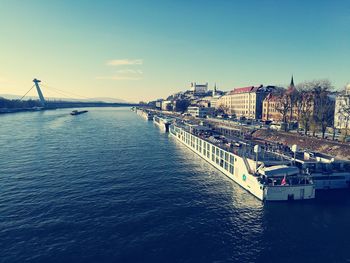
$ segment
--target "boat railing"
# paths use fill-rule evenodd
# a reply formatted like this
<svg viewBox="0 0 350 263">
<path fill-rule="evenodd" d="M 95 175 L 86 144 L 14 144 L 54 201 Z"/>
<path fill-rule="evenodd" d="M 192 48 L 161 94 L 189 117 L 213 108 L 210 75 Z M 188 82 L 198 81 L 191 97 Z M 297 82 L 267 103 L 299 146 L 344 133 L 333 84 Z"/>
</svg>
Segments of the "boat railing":
<svg viewBox="0 0 350 263">
<path fill-rule="evenodd" d="M 308 176 L 289 176 L 285 178 L 286 177 L 271 177 L 267 178 L 263 176 L 262 176 L 258 179 L 261 184 L 269 186 L 280 187 L 288 187 L 298 186 L 309 185 L 313 184 L 313 183 L 312 179 Z"/>
<path fill-rule="evenodd" d="M 251 168 L 249 163 L 246 157 L 244 156 L 242 156 L 242 158 L 246 167 L 247 171 L 251 174 L 254 174 L 254 172 Z"/>
</svg>

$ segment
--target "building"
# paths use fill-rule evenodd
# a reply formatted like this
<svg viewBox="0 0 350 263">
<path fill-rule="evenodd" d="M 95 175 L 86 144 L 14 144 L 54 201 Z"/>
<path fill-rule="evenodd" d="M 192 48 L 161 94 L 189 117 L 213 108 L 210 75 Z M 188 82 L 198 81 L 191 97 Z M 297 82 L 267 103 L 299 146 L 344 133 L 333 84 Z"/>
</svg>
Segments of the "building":
<svg viewBox="0 0 350 263">
<path fill-rule="evenodd" d="M 290 85 L 289 85 L 288 89 L 280 88 L 275 89 L 275 91 L 268 94 L 263 101 L 262 116 L 262 120 L 283 121 L 283 117 L 288 118 L 289 121 L 296 120 L 297 118 L 297 112 L 296 105 L 293 106 L 293 108 L 290 108 L 290 100 L 288 96 L 297 91 L 294 84 L 293 76 L 292 76 Z M 285 113 L 281 112 L 285 111 Z"/>
<path fill-rule="evenodd" d="M 196 82 L 192 82 L 190 88 L 190 90 L 194 93 L 192 94 L 199 95 L 203 95 L 207 93 L 208 89 L 208 83 L 204 84 L 197 84 Z"/>
<path fill-rule="evenodd" d="M 217 96 L 209 98 L 209 107 L 216 108 L 218 100 L 219 100 L 221 96 Z"/>
<path fill-rule="evenodd" d="M 165 101 L 162 101 L 161 105 L 161 109 L 165 111 L 169 111 L 173 109 L 173 105 L 172 101 L 167 100 L 163 100 Z"/>
<path fill-rule="evenodd" d="M 212 95 L 209 99 L 209 107 L 211 107 L 216 108 L 218 100 L 225 94 L 225 92 L 217 90 L 216 83 L 212 92 Z"/>
<path fill-rule="evenodd" d="M 215 108 L 218 100 L 224 93 L 224 92 L 217 90 L 216 85 L 215 83 L 214 89 L 210 92 L 207 92 L 207 95 L 204 97 L 201 96 L 195 103 L 197 106 L 210 107 Z"/>
<path fill-rule="evenodd" d="M 350 84 L 348 84 L 345 89 L 345 91 L 340 94 L 336 97 L 335 105 L 334 118 L 334 124 L 335 128 L 342 129 L 348 129 L 350 126 Z"/>
<path fill-rule="evenodd" d="M 267 120 L 294 124 L 298 123 L 299 128 L 309 129 L 313 129 L 313 130 L 325 128 L 326 125 L 332 125 L 333 123 L 335 102 L 334 95 L 327 90 L 322 88 L 314 88 L 308 91 L 298 92 L 294 85 L 293 76 L 288 89 L 279 88 L 274 92 L 269 94 L 263 101 L 263 113 L 262 120 Z"/>
<path fill-rule="evenodd" d="M 187 111 L 191 116 L 195 117 L 204 118 L 213 114 L 214 110 L 214 108 L 210 107 L 205 107 L 191 106 L 189 107 L 188 107 Z"/>
<path fill-rule="evenodd" d="M 257 87 L 252 86 L 241 88 L 236 88 L 227 94 L 218 99 L 216 103 L 216 108 L 221 108 L 227 113 L 233 115 L 237 117 L 244 117 L 252 119 L 262 119 L 262 103 L 264 99 L 275 87 L 273 86 L 265 86 L 261 85 Z"/>
<path fill-rule="evenodd" d="M 163 100 L 157 100 L 155 106 L 157 109 L 162 109 L 162 104 Z"/>
<path fill-rule="evenodd" d="M 272 93 L 269 93 L 263 101 L 262 120 L 267 121 L 265 120 L 277 121 L 281 121 L 282 119 L 282 114 L 279 109 L 281 108 L 281 104 L 280 97 Z"/>
</svg>

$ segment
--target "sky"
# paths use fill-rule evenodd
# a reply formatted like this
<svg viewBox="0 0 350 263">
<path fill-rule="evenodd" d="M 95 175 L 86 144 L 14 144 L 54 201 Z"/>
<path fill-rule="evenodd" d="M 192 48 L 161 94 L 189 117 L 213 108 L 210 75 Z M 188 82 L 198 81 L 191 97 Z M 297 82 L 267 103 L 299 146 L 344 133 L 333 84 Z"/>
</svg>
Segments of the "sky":
<svg viewBox="0 0 350 263">
<path fill-rule="evenodd" d="M 44 85 L 84 97 L 107 97 L 118 98 L 133 102 L 155 100 L 188 89 L 191 82 L 203 83 L 208 82 L 211 89 L 216 84 L 219 89 L 227 91 L 237 87 L 256 85 L 288 85 L 292 74 L 296 83 L 316 79 L 329 79 L 337 90 L 350 81 L 350 1 L 344 0 L 307 0 L 215 0 L 210 1 L 200 0 L 138 0 L 101 0 L 97 1 L 81 0 L 0 0 L 0 94 L 25 94 L 31 87 L 33 78 L 41 79 Z M 60 97 L 53 90 L 43 87 L 44 96 Z M 28 95 L 35 95 L 32 90 Z"/>
</svg>

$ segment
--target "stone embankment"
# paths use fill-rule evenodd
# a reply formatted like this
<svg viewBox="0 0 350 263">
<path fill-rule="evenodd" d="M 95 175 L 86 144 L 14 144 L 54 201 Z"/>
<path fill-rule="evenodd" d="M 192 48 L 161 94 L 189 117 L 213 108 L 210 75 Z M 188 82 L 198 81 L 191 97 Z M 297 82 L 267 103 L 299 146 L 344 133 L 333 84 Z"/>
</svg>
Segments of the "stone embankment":
<svg viewBox="0 0 350 263">
<path fill-rule="evenodd" d="M 252 135 L 254 138 L 264 140 L 281 143 L 290 146 L 296 143 L 301 149 L 315 151 L 330 155 L 340 159 L 350 160 L 350 143 L 344 143 L 323 139 L 292 133 L 272 131 L 273 130 L 265 130 L 261 129 L 254 132 Z"/>
</svg>

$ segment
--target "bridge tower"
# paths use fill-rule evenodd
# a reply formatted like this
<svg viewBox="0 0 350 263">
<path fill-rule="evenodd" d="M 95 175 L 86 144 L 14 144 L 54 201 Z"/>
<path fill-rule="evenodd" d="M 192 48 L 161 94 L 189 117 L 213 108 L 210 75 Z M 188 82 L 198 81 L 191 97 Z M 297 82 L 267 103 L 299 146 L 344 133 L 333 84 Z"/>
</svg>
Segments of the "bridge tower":
<svg viewBox="0 0 350 263">
<path fill-rule="evenodd" d="M 40 88 L 39 84 L 41 81 L 35 78 L 33 81 L 36 87 L 37 91 L 42 107 L 45 107 L 46 103 L 45 99 Z"/>
</svg>

